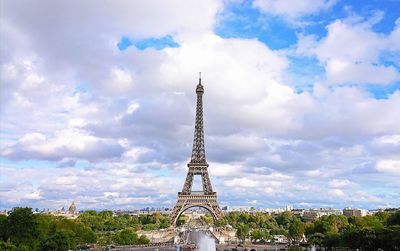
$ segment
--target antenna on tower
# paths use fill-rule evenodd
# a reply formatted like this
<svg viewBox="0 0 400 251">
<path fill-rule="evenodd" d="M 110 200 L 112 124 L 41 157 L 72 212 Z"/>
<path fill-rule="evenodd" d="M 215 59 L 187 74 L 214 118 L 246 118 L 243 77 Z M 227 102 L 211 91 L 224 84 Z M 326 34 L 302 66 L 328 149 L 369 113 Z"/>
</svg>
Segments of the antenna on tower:
<svg viewBox="0 0 400 251">
<path fill-rule="evenodd" d="M 201 72 L 199 72 L 199 84 L 201 84 Z"/>
</svg>

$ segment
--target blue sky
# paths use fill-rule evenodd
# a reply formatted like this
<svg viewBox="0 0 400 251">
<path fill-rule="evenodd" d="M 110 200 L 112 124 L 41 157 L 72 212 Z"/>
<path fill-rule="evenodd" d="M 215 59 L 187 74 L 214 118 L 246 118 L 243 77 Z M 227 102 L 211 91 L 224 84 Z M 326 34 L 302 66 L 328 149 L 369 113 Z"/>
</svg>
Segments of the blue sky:
<svg viewBox="0 0 400 251">
<path fill-rule="evenodd" d="M 297 207 L 359 207 L 364 208 L 399 207 L 400 143 L 400 2 L 396 1 L 285 0 L 193 1 L 119 1 L 108 3 L 69 1 L 55 4 L 49 0 L 41 0 L 34 4 L 17 0 L 1 3 L 1 46 L 0 208 L 23 206 L 56 209 L 75 201 L 80 209 L 127 209 L 155 206 L 172 207 L 183 185 L 192 144 L 197 74 L 201 70 L 205 87 L 204 110 L 207 155 L 213 187 L 217 191 L 220 204 L 229 206 L 280 207 L 291 204 Z"/>
</svg>

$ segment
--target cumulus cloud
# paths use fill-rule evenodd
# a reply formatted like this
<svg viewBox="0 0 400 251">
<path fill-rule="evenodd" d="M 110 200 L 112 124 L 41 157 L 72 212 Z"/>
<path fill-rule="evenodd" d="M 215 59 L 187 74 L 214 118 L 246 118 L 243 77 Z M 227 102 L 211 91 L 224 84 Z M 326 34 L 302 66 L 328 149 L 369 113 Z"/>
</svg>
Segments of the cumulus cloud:
<svg viewBox="0 0 400 251">
<path fill-rule="evenodd" d="M 175 194 L 174 192 L 159 194 L 159 191 L 168 191 L 171 183 L 178 182 L 173 178 L 159 177 L 143 173 L 134 168 L 123 165 L 107 165 L 103 164 L 95 168 L 78 170 L 73 168 L 67 168 L 57 169 L 46 167 L 41 169 L 35 168 L 25 168 L 19 169 L 17 173 L 14 168 L 2 167 L 2 177 L 6 178 L 7 182 L 2 182 L 0 193 L 2 200 L 2 206 L 37 206 L 45 208 L 59 208 L 68 205 L 72 199 L 77 203 L 80 209 L 97 208 L 101 209 L 110 208 L 116 209 L 125 208 L 135 208 L 152 204 L 157 204 L 161 206 L 170 206 L 165 197 L 172 200 Z M 35 180 L 35 185 L 31 184 L 33 179 Z"/>
<path fill-rule="evenodd" d="M 325 67 L 327 82 L 331 84 L 389 84 L 400 80 L 400 74 L 394 66 L 390 65 L 386 65 L 381 62 L 381 52 L 397 50 L 392 41 L 397 39 L 397 25 L 390 35 L 386 35 L 373 31 L 371 20 L 346 19 L 342 20 L 338 19 L 330 24 L 326 27 L 328 34 L 318 42 L 314 35 L 300 35 L 297 49 L 297 53 L 304 55 L 315 55 L 318 59 Z"/>
<path fill-rule="evenodd" d="M 25 135 L 15 144 L 2 150 L 2 155 L 6 157 L 19 160 L 30 159 L 61 160 L 65 158 L 69 158 L 84 159 L 92 161 L 108 158 L 117 158 L 121 156 L 123 152 L 123 147 L 112 139 L 100 139 L 77 130 L 74 129 L 57 132 L 53 138 L 47 138 L 46 135 L 39 133 L 30 133 Z"/>
<path fill-rule="evenodd" d="M 391 200 L 367 191 L 363 174 L 375 172 L 375 182 L 381 187 L 396 186 L 395 182 L 385 175 L 396 168 L 396 163 L 389 162 L 398 148 L 400 93 L 396 91 L 386 99 L 377 100 L 358 86 L 330 88 L 323 83 L 316 83 L 309 92 L 299 92 L 287 83 L 287 71 L 291 62 L 287 52 L 274 50 L 256 39 L 224 38 L 214 34 L 215 15 L 223 8 L 223 2 L 211 1 L 184 3 L 180 1 L 164 3 L 125 1 L 119 3 L 65 2 L 56 4 L 51 1 L 28 3 L 9 1 L 3 5 L 5 10 L 1 18 L 2 49 L 1 82 L 1 155 L 8 163 L 2 170 L 0 195 L 5 206 L 26 205 L 44 207 L 65 205 L 66 201 L 76 200 L 83 208 L 133 208 L 150 205 L 172 206 L 177 192 L 182 188 L 192 143 L 195 106 L 195 85 L 198 71 L 203 71 L 206 148 L 213 185 L 223 203 L 230 205 L 251 203 L 258 206 L 305 202 L 317 206 L 342 202 L 368 206 L 386 203 Z M 386 84 L 398 80 L 398 71 L 392 67 L 379 65 L 380 54 L 390 45 L 395 50 L 399 25 L 387 36 L 372 31 L 369 26 L 339 20 L 330 24 L 326 38 L 302 36 L 297 47 L 297 54 L 317 57 L 326 68 L 327 83 L 361 82 Z M 295 19 L 330 8 L 332 1 L 302 1 L 294 3 L 285 1 L 254 1 L 254 6 L 266 12 Z M 123 36 L 134 38 L 161 37 L 169 34 L 180 46 L 172 48 L 138 50 L 134 45 L 120 52 L 116 45 Z M 354 39 L 360 46 L 347 45 L 347 38 Z M 33 160 L 46 161 L 47 166 L 37 165 Z M 353 195 L 345 190 L 349 187 L 356 189 Z M 384 75 L 379 77 L 369 75 L 364 72 Z"/>
</svg>

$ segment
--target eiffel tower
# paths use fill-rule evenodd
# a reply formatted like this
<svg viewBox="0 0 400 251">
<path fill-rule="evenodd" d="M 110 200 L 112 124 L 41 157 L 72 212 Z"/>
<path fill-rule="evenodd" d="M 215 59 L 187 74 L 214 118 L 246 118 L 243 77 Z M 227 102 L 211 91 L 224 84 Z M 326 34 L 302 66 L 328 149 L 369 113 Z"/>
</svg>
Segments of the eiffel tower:
<svg viewBox="0 0 400 251">
<path fill-rule="evenodd" d="M 192 153 L 190 162 L 188 164 L 188 173 L 183 187 L 182 192 L 178 192 L 177 202 L 170 215 L 171 222 L 175 226 L 178 218 L 183 212 L 192 207 L 201 207 L 207 209 L 211 214 L 215 220 L 224 218 L 224 215 L 217 203 L 217 194 L 213 191 L 208 172 L 208 165 L 205 154 L 203 119 L 203 106 L 202 97 L 205 89 L 201 83 L 201 73 L 199 73 L 199 82 L 196 88 L 197 100 L 196 114 L 194 136 Z M 203 191 L 192 191 L 193 180 L 195 176 L 201 176 L 202 186 Z"/>
</svg>

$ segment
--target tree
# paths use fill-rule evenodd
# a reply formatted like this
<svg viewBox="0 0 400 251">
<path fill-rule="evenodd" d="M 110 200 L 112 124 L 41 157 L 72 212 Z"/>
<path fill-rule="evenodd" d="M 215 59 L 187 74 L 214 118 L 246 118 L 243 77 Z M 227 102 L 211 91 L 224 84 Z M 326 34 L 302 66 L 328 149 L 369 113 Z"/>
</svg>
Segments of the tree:
<svg viewBox="0 0 400 251">
<path fill-rule="evenodd" d="M 266 241 L 271 239 L 271 235 L 269 231 L 264 231 L 263 234 L 264 241 L 265 239 Z"/>
<path fill-rule="evenodd" d="M 176 225 L 178 226 L 182 225 L 186 223 L 188 219 L 188 217 L 184 215 L 180 215 L 178 219 L 177 220 Z"/>
<path fill-rule="evenodd" d="M 108 219 L 112 218 L 113 214 L 113 212 L 108 210 L 104 210 L 106 211 L 102 211 L 97 214 L 97 215 L 103 219 Z"/>
<path fill-rule="evenodd" d="M 340 245 L 340 234 L 336 233 L 327 233 L 325 236 L 324 242 L 324 246 L 328 248 L 337 247 L 341 246 Z"/>
<path fill-rule="evenodd" d="M 313 229 L 314 233 L 320 233 L 324 234 L 328 232 L 333 232 L 331 224 L 326 220 L 324 218 L 320 218 L 314 222 L 314 227 Z"/>
<path fill-rule="evenodd" d="M 8 239 L 8 227 L 7 222 L 8 220 L 6 215 L 0 215 L 0 242 L 2 239 L 5 243 Z"/>
<path fill-rule="evenodd" d="M 141 235 L 137 241 L 137 244 L 149 244 L 150 242 L 150 241 L 146 236 L 142 235 Z"/>
<path fill-rule="evenodd" d="M 78 219 L 86 225 L 90 227 L 93 231 L 104 231 L 105 229 L 104 222 L 104 218 L 100 217 L 97 212 L 93 210 L 89 210 L 84 212 L 79 215 Z"/>
<path fill-rule="evenodd" d="M 308 238 L 308 244 L 315 245 L 319 247 L 321 247 L 323 245 L 325 237 L 325 235 L 321 233 L 317 233 L 310 235 Z"/>
<path fill-rule="evenodd" d="M 302 237 L 305 231 L 305 226 L 303 222 L 297 219 L 290 224 L 289 229 L 289 236 L 292 240 L 299 241 Z"/>
<path fill-rule="evenodd" d="M 362 220 L 362 227 L 379 228 L 383 228 L 384 225 L 382 221 L 377 216 L 373 215 L 369 215 L 361 218 Z"/>
<path fill-rule="evenodd" d="M 361 244 L 361 237 L 360 228 L 354 225 L 349 225 L 343 229 L 341 236 L 341 242 L 342 246 L 344 246 L 352 248 L 360 248 Z"/>
<path fill-rule="evenodd" d="M 375 216 L 381 221 L 383 225 L 386 225 L 389 217 L 390 217 L 390 214 L 387 212 L 378 212 L 373 215 Z"/>
<path fill-rule="evenodd" d="M 377 242 L 376 233 L 374 229 L 370 228 L 363 228 L 360 232 L 360 237 L 361 247 L 365 249 L 366 250 L 375 250 L 376 242 Z"/>
<path fill-rule="evenodd" d="M 263 233 L 260 229 L 255 229 L 257 230 L 253 230 L 251 233 L 251 237 L 252 241 L 256 242 L 257 241 L 263 238 L 264 234 Z"/>
<path fill-rule="evenodd" d="M 250 230 L 248 225 L 241 223 L 237 228 L 236 236 L 237 236 L 239 240 L 240 240 L 244 243 L 249 233 L 249 229 Z"/>
<path fill-rule="evenodd" d="M 75 233 L 76 239 L 78 244 L 84 244 L 95 243 L 97 239 L 97 237 L 95 233 L 88 227 L 82 224 L 77 224 L 75 229 Z"/>
<path fill-rule="evenodd" d="M 125 229 L 115 234 L 114 239 L 115 243 L 121 245 L 127 245 L 136 244 L 138 239 L 138 237 L 136 233 L 129 229 Z"/>
<path fill-rule="evenodd" d="M 0 241 L 0 250 L 5 251 L 18 251 L 17 245 L 16 247 L 13 243 L 9 242 Z"/>
<path fill-rule="evenodd" d="M 66 230 L 62 231 L 59 231 L 45 239 L 41 242 L 40 249 L 43 251 L 67 251 L 70 249 L 75 249 L 76 247 L 74 240 L 70 231 L 64 231 Z"/>
<path fill-rule="evenodd" d="M 290 212 L 284 212 L 282 213 L 276 217 L 276 222 L 277 222 L 279 226 L 283 226 L 283 227 L 287 228 L 292 221 L 294 220 L 295 216 Z"/>
<path fill-rule="evenodd" d="M 39 239 L 42 239 L 47 237 L 55 233 L 56 232 L 55 217 L 51 215 L 47 214 L 35 214 L 34 216 L 36 224 L 37 224 L 38 235 Z"/>
<path fill-rule="evenodd" d="M 32 247 L 36 244 L 35 241 L 38 234 L 37 231 L 37 224 L 33 217 L 32 208 L 14 208 L 9 215 L 7 220 L 8 232 L 11 242 L 19 245 L 23 244 Z"/>
<path fill-rule="evenodd" d="M 215 225 L 218 227 L 221 227 L 227 225 L 227 223 L 226 219 L 219 219 L 215 221 Z"/>
<path fill-rule="evenodd" d="M 395 225 L 400 225 L 400 210 L 397 210 L 394 214 L 390 215 L 390 217 L 388 219 L 387 224 L 388 226 Z"/>
</svg>

